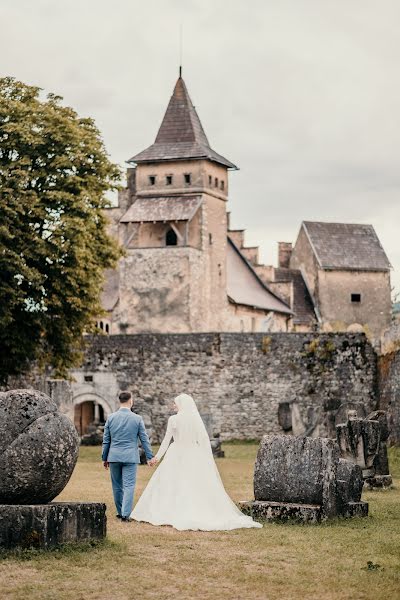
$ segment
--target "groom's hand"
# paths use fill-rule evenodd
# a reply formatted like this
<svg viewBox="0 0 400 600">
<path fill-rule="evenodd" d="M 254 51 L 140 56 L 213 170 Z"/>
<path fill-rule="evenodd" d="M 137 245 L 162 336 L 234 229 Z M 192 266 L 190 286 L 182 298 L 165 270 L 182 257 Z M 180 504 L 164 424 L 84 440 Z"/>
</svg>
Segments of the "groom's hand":
<svg viewBox="0 0 400 600">
<path fill-rule="evenodd" d="M 104 468 L 107 470 L 109 467 L 109 463 L 108 461 L 104 461 Z"/>
<path fill-rule="evenodd" d="M 149 466 L 153 467 L 153 466 L 157 464 L 158 460 L 156 457 L 154 457 L 148 461 Z"/>
</svg>

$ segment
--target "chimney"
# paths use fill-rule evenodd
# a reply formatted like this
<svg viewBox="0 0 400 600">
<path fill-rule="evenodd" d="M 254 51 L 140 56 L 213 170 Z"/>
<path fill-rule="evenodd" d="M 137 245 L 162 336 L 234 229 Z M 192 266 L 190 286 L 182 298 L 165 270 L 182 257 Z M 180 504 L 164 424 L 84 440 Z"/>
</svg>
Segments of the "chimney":
<svg viewBox="0 0 400 600">
<path fill-rule="evenodd" d="M 278 268 L 289 268 L 290 264 L 290 260 L 293 248 L 292 243 L 282 242 L 278 242 Z"/>
<path fill-rule="evenodd" d="M 129 190 L 131 194 L 136 195 L 136 167 L 128 167 L 127 172 L 127 187 Z"/>
</svg>

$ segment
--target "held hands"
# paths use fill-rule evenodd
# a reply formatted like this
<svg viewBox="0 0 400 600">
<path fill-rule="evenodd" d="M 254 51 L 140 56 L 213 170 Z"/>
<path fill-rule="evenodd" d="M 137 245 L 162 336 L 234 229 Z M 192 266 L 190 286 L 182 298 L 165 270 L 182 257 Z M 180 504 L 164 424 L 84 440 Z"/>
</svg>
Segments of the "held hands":
<svg viewBox="0 0 400 600">
<path fill-rule="evenodd" d="M 151 467 L 155 466 L 159 461 L 158 460 L 156 457 L 154 457 L 148 461 L 148 465 Z"/>
</svg>

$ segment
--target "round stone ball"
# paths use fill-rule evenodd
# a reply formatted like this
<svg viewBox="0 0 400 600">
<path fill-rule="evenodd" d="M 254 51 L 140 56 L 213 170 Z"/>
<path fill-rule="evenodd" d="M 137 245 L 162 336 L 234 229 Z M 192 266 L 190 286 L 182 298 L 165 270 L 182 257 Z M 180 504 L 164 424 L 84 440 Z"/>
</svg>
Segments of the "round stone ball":
<svg viewBox="0 0 400 600">
<path fill-rule="evenodd" d="M 60 413 L 56 404 L 45 394 L 38 391 L 22 389 L 0 393 L 0 504 L 45 504 L 54 499 L 65 487 L 71 476 L 77 461 L 79 449 L 79 437 L 73 424 L 68 417 Z"/>
</svg>

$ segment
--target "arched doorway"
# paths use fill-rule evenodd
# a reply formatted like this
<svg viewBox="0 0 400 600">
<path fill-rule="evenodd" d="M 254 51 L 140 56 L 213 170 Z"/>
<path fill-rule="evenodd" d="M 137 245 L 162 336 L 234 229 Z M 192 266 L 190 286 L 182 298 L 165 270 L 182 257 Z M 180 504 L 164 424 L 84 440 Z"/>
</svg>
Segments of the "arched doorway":
<svg viewBox="0 0 400 600">
<path fill-rule="evenodd" d="M 92 400 L 87 400 L 74 405 L 74 423 L 80 437 L 88 432 L 91 426 L 105 425 L 105 413 L 102 405 Z"/>
</svg>

